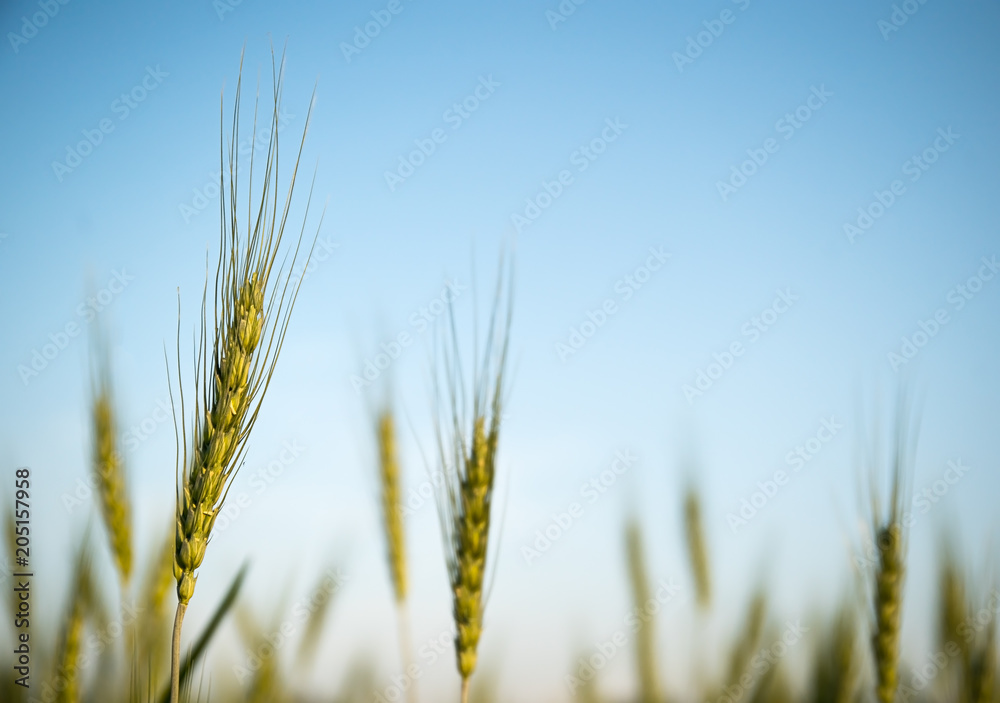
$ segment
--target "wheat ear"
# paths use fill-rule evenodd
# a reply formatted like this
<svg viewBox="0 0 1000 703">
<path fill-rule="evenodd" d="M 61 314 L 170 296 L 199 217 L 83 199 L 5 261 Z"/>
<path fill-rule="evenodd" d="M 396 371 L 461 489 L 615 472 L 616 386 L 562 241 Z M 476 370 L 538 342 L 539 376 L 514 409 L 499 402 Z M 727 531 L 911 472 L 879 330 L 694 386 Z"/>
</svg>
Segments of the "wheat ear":
<svg viewBox="0 0 1000 703">
<path fill-rule="evenodd" d="M 902 520 L 905 497 L 904 473 L 907 469 L 913 448 L 909 442 L 909 429 L 905 398 L 901 395 L 897 411 L 893 452 L 888 513 L 883 520 L 879 503 L 877 478 L 873 469 L 871 477 L 872 484 L 871 499 L 872 531 L 875 537 L 878 557 L 872 584 L 873 588 L 874 622 L 871 640 L 876 676 L 876 698 L 881 703 L 893 703 L 899 684 L 899 651 L 902 605 L 902 590 L 905 571 L 906 533 Z"/>
<path fill-rule="evenodd" d="M 92 608 L 95 596 L 91 570 L 91 557 L 88 545 L 89 541 L 86 536 L 79 548 L 73 575 L 70 602 L 63 624 L 55 661 L 56 690 L 58 703 L 76 703 L 80 700 L 79 679 L 80 657 L 85 617 Z"/>
<path fill-rule="evenodd" d="M 650 591 L 648 574 L 643 550 L 641 529 L 637 520 L 633 518 L 627 524 L 625 537 L 629 579 L 635 606 L 639 611 L 644 611 L 648 602 L 652 600 Z M 637 662 L 642 703 L 655 703 L 660 700 L 659 681 L 658 681 L 654 635 L 655 629 L 651 621 L 644 623 L 636 634 Z"/>
<path fill-rule="evenodd" d="M 601 698 L 597 688 L 598 672 L 593 669 L 587 662 L 587 654 L 585 650 L 576 660 L 576 664 L 572 676 L 576 681 L 574 692 L 574 700 L 580 703 L 601 703 Z"/>
<path fill-rule="evenodd" d="M 812 677 L 813 685 L 812 700 L 816 703 L 850 703 L 855 700 L 858 676 L 858 658 L 855 653 L 858 636 L 856 612 L 851 602 L 847 601 L 842 605 L 819 644 L 815 654 L 816 660 Z"/>
<path fill-rule="evenodd" d="M 447 417 L 438 419 L 437 430 L 438 445 L 444 476 L 443 493 L 438 502 L 453 602 L 457 667 L 461 678 L 461 701 L 467 703 L 469 690 L 469 680 L 476 667 L 478 646 L 483 625 L 483 589 L 490 532 L 492 502 L 504 397 L 511 308 L 509 297 L 504 315 L 501 310 L 504 266 L 501 259 L 493 311 L 488 328 L 483 358 L 476 369 L 471 408 L 473 417 L 468 418 L 453 310 L 449 308 L 450 338 L 443 351 L 443 377 L 435 388 L 447 394 Z M 437 409 L 442 410 L 443 400 L 438 396 Z"/>
<path fill-rule="evenodd" d="M 311 663 L 316 652 L 327 616 L 339 589 L 340 571 L 331 567 L 322 574 L 319 584 L 313 590 L 314 594 L 324 594 L 323 598 L 318 605 L 310 609 L 304 632 L 300 641 L 296 658 L 296 663 L 303 671 Z"/>
<path fill-rule="evenodd" d="M 58 693 L 57 702 L 62 703 L 77 703 L 80 699 L 78 676 L 78 661 L 83 636 L 84 616 L 84 608 L 81 600 L 75 596 L 64 623 L 57 655 L 56 674 L 58 681 L 57 689 Z"/>
<path fill-rule="evenodd" d="M 759 683 L 755 688 L 752 695 L 747 703 L 792 703 L 798 699 L 793 694 L 792 687 L 786 674 L 784 665 L 780 662 L 776 665 L 771 667 L 762 677 Z"/>
<path fill-rule="evenodd" d="M 872 639 L 876 665 L 877 683 L 876 693 L 880 703 L 892 703 L 898 686 L 898 657 L 901 614 L 901 594 L 904 566 L 901 528 L 897 525 L 889 523 L 881 526 L 877 532 L 879 555 L 874 584 L 875 592 L 875 630 Z"/>
<path fill-rule="evenodd" d="M 284 206 L 279 209 L 277 188 L 278 116 L 284 59 L 276 70 L 271 52 L 274 81 L 271 131 L 258 207 L 248 206 L 246 242 L 241 235 L 236 211 L 238 122 L 242 71 L 242 56 L 236 94 L 228 165 L 229 183 L 221 176 L 221 220 L 220 251 L 215 280 L 215 307 L 213 324 L 209 328 L 203 297 L 200 338 L 195 361 L 195 397 L 191 455 L 188 454 L 187 430 L 183 423 L 183 458 L 178 450 L 175 553 L 174 566 L 178 599 L 171 648 L 171 702 L 176 703 L 179 693 L 180 636 L 184 614 L 195 589 L 196 571 L 201 565 L 213 526 L 240 463 L 276 363 L 302 278 L 292 287 L 290 281 L 302 241 L 301 232 L 287 269 L 288 256 L 275 270 L 312 106 L 309 111 Z M 253 158 L 251 154 L 250 194 L 253 201 Z M 180 401 L 181 416 L 185 413 L 183 390 Z M 220 145 L 220 159 L 226 164 Z"/>
<path fill-rule="evenodd" d="M 403 519 L 400 495 L 400 472 L 396 442 L 395 424 L 392 410 L 387 407 L 379 413 L 377 421 L 377 441 L 378 445 L 383 521 L 388 548 L 388 557 L 394 594 L 397 602 L 405 602 L 407 591 L 407 576 Z"/>
<path fill-rule="evenodd" d="M 741 635 L 734 644 L 730 657 L 729 666 L 726 682 L 728 687 L 737 684 L 742 676 L 747 672 L 754 654 L 763 634 L 767 612 L 767 600 L 763 589 L 759 588 L 754 594 L 750 603 L 743 626 Z"/>
<path fill-rule="evenodd" d="M 994 693 L 997 664 L 996 624 L 992 619 L 982 640 L 969 652 L 966 666 L 965 689 L 965 702 L 970 703 L 991 703 L 995 700 Z"/>
<path fill-rule="evenodd" d="M 950 537 L 943 537 L 939 549 L 941 555 L 938 576 L 938 593 L 937 644 L 939 651 L 953 650 L 957 646 L 964 662 L 969 662 L 970 644 L 962 634 L 961 626 L 969 613 L 966 584 L 956 553 L 957 546 Z M 938 677 L 937 682 L 946 696 L 955 696 L 963 684 L 963 678 L 967 676 L 968 667 L 949 667 Z"/>
<path fill-rule="evenodd" d="M 707 608 L 711 601 L 711 586 L 708 553 L 705 537 L 699 495 L 693 487 L 689 487 L 686 493 L 684 504 L 684 513 L 685 531 L 688 553 L 695 582 L 698 606 L 703 609 Z"/>
<path fill-rule="evenodd" d="M 967 700 L 971 703 L 990 703 L 996 699 L 994 695 L 997 664 L 997 648 L 995 623 L 991 623 L 984 641 L 970 659 L 970 663 L 968 679 Z"/>
<path fill-rule="evenodd" d="M 973 621 L 972 612 L 975 608 L 969 600 L 965 612 L 969 614 L 964 620 L 961 632 L 967 636 L 962 639 L 963 670 L 964 676 L 962 696 L 964 703 L 993 703 L 995 699 L 994 695 L 997 664 L 997 625 L 995 617 L 995 602 L 989 602 L 997 593 L 995 582 L 990 592 L 991 596 L 981 609 L 977 609 L 974 620 L 976 632 L 968 632 L 969 622 Z M 981 619 L 982 613 L 988 613 L 988 621 L 984 624 Z M 979 628 L 985 628 L 980 633 Z"/>
<path fill-rule="evenodd" d="M 98 487 L 101 510 L 115 563 L 121 580 L 123 595 L 131 575 L 133 556 L 132 546 L 131 511 L 127 490 L 124 462 L 117 441 L 117 421 L 114 409 L 109 355 L 105 340 L 98 339 L 94 341 L 97 360 L 92 403 L 92 425 L 93 447 L 92 468 Z"/>
<path fill-rule="evenodd" d="M 378 447 L 383 520 L 388 550 L 388 559 L 396 605 L 401 659 L 405 671 L 411 663 L 409 620 L 406 603 L 407 589 L 407 572 L 405 546 L 405 537 L 400 485 L 400 472 L 394 414 L 387 402 L 376 420 L 376 435 Z M 407 695 L 411 703 L 417 700 L 416 681 L 408 687 Z"/>
</svg>

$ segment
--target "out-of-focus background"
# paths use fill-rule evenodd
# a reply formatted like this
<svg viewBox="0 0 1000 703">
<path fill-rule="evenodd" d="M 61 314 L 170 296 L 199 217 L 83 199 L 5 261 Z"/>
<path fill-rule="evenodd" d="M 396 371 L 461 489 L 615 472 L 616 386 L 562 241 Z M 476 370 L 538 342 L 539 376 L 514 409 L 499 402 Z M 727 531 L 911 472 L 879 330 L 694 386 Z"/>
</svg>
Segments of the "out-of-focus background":
<svg viewBox="0 0 1000 703">
<path fill-rule="evenodd" d="M 430 372 L 434 338 L 449 297 L 464 334 L 488 313 L 500 250 L 513 246 L 515 305 L 511 338 L 511 387 L 501 446 L 495 542 L 480 668 L 496 676 L 502 701 L 570 700 L 565 678 L 578 654 L 624 630 L 632 606 L 623 548 L 623 523 L 634 513 L 642 524 L 650 578 L 680 589 L 656 621 L 659 663 L 668 689 L 683 694 L 725 666 L 716 653 L 736 632 L 753 588 L 766 588 L 776 622 L 804 620 L 833 608 L 856 581 L 851 571 L 868 507 L 863 459 L 875 437 L 890 438 L 897 387 L 911 389 L 922 422 L 907 506 L 913 513 L 904 614 L 903 656 L 917 662 L 932 648 L 938 538 L 949 529 L 969 562 L 984 567 L 997 557 L 1000 275 L 997 208 L 1000 100 L 1000 7 L 984 2 L 766 3 L 738 0 L 687 6 L 574 0 L 477 4 L 402 0 L 338 3 L 203 0 L 186 4 L 17 0 L 0 9 L 2 108 L 0 115 L 0 460 L 12 494 L 14 467 L 31 466 L 38 631 L 58 629 L 78 533 L 99 520 L 89 478 L 88 327 L 109 329 L 140 558 L 171 523 L 176 448 L 164 351 L 173 366 L 178 330 L 186 380 L 207 262 L 216 260 L 219 231 L 220 106 L 228 131 L 243 51 L 243 150 L 267 145 L 269 129 L 248 127 L 257 85 L 266 118 L 275 61 L 286 60 L 279 126 L 279 175 L 285 188 L 314 94 L 290 228 L 296 236 L 310 180 L 315 180 L 310 237 L 327 202 L 313 265 L 305 276 L 281 358 L 229 501 L 242 507 L 217 523 L 188 619 L 195 633 L 246 558 L 252 561 L 243 597 L 265 615 L 288 588 L 294 603 L 332 562 L 347 575 L 303 690 L 333 691 L 356 661 L 370 658 L 384 687 L 400 665 L 378 498 L 371 406 L 391 390 L 400 420 L 415 652 L 452 631 L 451 606 L 435 504 Z M 695 614 L 681 503 L 689 480 L 699 488 L 716 592 L 711 619 Z M 435 660 L 423 656 L 422 693 L 435 701 L 455 695 L 458 678 L 450 649 Z M 601 673 L 602 690 L 624 696 L 636 689 L 632 654 L 613 657 Z M 242 645 L 229 627 L 209 653 L 215 678 L 229 677 Z M 390 343 L 405 331 L 412 343 L 395 351 Z M 608 474 L 617 456 L 629 457 L 622 471 Z"/>
</svg>

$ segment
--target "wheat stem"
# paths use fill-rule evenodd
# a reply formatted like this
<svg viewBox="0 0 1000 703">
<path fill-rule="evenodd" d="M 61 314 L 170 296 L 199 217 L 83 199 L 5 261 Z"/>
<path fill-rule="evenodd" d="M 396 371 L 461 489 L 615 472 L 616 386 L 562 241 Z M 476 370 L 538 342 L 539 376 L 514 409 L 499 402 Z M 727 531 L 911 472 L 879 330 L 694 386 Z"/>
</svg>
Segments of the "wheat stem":
<svg viewBox="0 0 1000 703">
<path fill-rule="evenodd" d="M 410 677 L 409 669 L 412 663 L 411 640 L 409 613 L 405 601 L 397 601 L 397 617 L 401 655 L 401 660 L 405 676 Z M 407 693 L 409 703 L 417 703 L 418 698 L 416 689 L 417 677 L 413 677 Z"/>
<path fill-rule="evenodd" d="M 175 614 L 172 636 L 171 657 L 171 678 L 170 699 L 171 703 L 178 703 L 179 699 L 180 673 L 180 660 L 181 632 L 183 619 L 187 608 L 187 604 L 183 602 L 178 602 Z"/>
</svg>

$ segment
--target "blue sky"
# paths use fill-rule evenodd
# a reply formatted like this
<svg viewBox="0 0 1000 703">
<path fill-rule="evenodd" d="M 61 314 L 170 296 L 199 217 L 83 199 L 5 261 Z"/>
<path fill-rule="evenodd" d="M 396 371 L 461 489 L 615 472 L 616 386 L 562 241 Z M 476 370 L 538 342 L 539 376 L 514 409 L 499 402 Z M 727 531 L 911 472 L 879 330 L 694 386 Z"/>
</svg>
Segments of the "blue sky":
<svg viewBox="0 0 1000 703">
<path fill-rule="evenodd" d="M 1 113 L 0 344 L 0 456 L 6 466 L 29 465 L 35 472 L 36 551 L 40 562 L 59 574 L 90 508 L 67 509 L 63 499 L 87 473 L 87 328 L 98 321 L 111 331 L 123 425 L 138 428 L 129 458 L 142 555 L 169 519 L 174 456 L 173 429 L 157 408 L 168 396 L 162 349 L 175 345 L 179 293 L 185 350 L 209 259 L 217 253 L 220 90 L 228 122 L 243 47 L 245 130 L 258 77 L 269 97 L 271 48 L 287 48 L 278 175 L 285 184 L 315 91 L 292 224 L 299 225 L 309 177 L 317 173 L 310 232 L 325 201 L 323 256 L 305 278 L 277 373 L 234 490 L 246 493 L 249 506 L 210 546 L 191 619 L 201 618 L 246 555 L 255 561 L 248 591 L 263 608 L 290 578 L 303 594 L 328 560 L 340 560 L 349 576 L 314 683 L 333 686 L 353 657 L 371 651 L 387 677 L 394 665 L 394 626 L 380 536 L 367 401 L 350 383 L 385 342 L 406 331 L 414 341 L 367 392 L 378 398 L 389 376 L 408 425 L 403 444 L 408 486 L 418 496 L 427 479 L 419 447 L 430 448 L 428 365 L 436 303 L 451 280 L 459 319 L 470 332 L 475 289 L 484 315 L 500 249 L 516 239 L 513 381 L 502 454 L 503 528 L 482 653 L 514 700 L 559 700 L 573 655 L 616 632 L 630 606 L 621 547 L 624 519 L 634 509 L 642 519 L 652 575 L 691 590 L 680 526 L 681 489 L 691 475 L 702 490 L 718 593 L 717 610 L 697 646 L 685 646 L 697 624 L 682 606 L 657 626 L 669 688 L 685 689 L 688 665 L 735 625 L 754 585 L 762 581 L 775 596 L 775 621 L 811 616 L 846 591 L 863 502 L 857 457 L 872 434 L 879 400 L 884 435 L 896 387 L 905 379 L 920 397 L 921 435 L 912 481 L 916 494 L 943 479 L 950 460 L 971 467 L 913 526 L 905 650 L 915 659 L 930 645 L 933 564 L 941 528 L 950 525 L 975 564 L 995 559 L 999 366 L 996 187 L 1000 9 L 974 2 L 766 4 L 751 0 L 668 7 L 652 3 L 307 3 L 61 4 L 20 1 L 0 10 L 5 108 Z M 448 627 L 449 603 L 434 507 L 424 502 L 409 519 L 416 641 L 432 639 Z M 583 516 L 530 565 L 522 549 L 575 501 Z M 790 480 L 735 534 L 728 516 L 781 469 Z M 626 450 L 639 459 L 591 504 L 580 489 Z M 632 687 L 631 654 L 615 658 L 601 677 L 608 690 Z M 429 665 L 425 686 L 454 688 L 451 661 Z M 816 436 L 819 448 L 797 473 L 787 456 Z M 275 461 L 282 467 L 260 493 L 252 477 Z M 48 343 L 50 358 L 35 376 L 24 371 Z M 286 441 L 304 448 L 286 467 L 279 458 Z"/>
</svg>

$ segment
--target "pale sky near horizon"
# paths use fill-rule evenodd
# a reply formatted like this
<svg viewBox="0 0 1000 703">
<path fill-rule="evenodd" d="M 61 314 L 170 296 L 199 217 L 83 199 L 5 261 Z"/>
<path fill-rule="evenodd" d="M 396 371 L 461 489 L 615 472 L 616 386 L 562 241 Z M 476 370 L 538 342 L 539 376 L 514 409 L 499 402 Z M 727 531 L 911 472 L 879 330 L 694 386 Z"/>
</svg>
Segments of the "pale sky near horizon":
<svg viewBox="0 0 1000 703">
<path fill-rule="evenodd" d="M 390 2 L 270 5 L 254 0 L 142 5 L 19 0 L 0 9 L 2 85 L 0 203 L 0 459 L 9 493 L 16 465 L 32 467 L 41 624 L 54 628 L 74 539 L 97 514 L 88 493 L 87 332 L 96 321 L 110 330 L 141 565 L 170 520 L 175 454 L 163 347 L 174 360 L 179 293 L 183 355 L 189 352 L 207 263 L 217 255 L 220 91 L 228 131 L 241 52 L 244 48 L 242 150 L 268 139 L 248 128 L 258 76 L 266 114 L 273 45 L 286 59 L 279 127 L 279 177 L 285 187 L 315 90 L 289 233 L 296 237 L 310 180 L 317 174 L 308 232 L 327 205 L 315 261 L 303 284 L 277 371 L 232 494 L 234 507 L 210 544 L 189 619 L 194 633 L 245 558 L 252 560 L 246 593 L 267 618 L 285 591 L 290 605 L 307 597 L 329 564 L 346 573 L 310 684 L 333 691 L 354 659 L 373 657 L 383 688 L 397 663 L 395 629 L 379 516 L 369 407 L 390 381 L 401 419 L 415 645 L 432 647 L 452 625 L 434 501 L 428 361 L 448 298 L 467 337 L 488 312 L 500 250 L 512 246 L 515 266 L 509 413 L 502 439 L 495 568 L 482 643 L 483 673 L 500 677 L 503 701 L 569 701 L 565 678 L 575 657 L 627 630 L 630 599 L 623 554 L 625 518 L 640 516 L 651 580 L 678 588 L 655 625 L 666 688 L 679 693 L 723 665 L 713 654 L 736 628 L 756 585 L 768 589 L 777 632 L 796 619 L 815 625 L 853 585 L 851 566 L 867 507 L 862 459 L 876 437 L 888 440 L 899 384 L 912 390 L 921 430 L 910 483 L 911 535 L 903 652 L 915 662 L 930 649 L 937 545 L 949 528 L 980 583 L 996 555 L 1000 406 L 1000 243 L 997 212 L 1000 99 L 1000 9 L 993 3 L 924 1 L 798 5 L 725 0 L 696 6 L 562 1 L 489 4 Z M 695 616 L 680 513 L 688 480 L 700 488 L 717 597 L 707 621 Z M 451 653 L 422 663 L 422 692 L 458 693 Z M 631 648 L 600 672 L 608 693 L 634 690 Z M 234 686 L 235 634 L 227 629 L 216 676 Z M 360 393 L 357 382 L 382 349 L 399 356 Z"/>
</svg>

